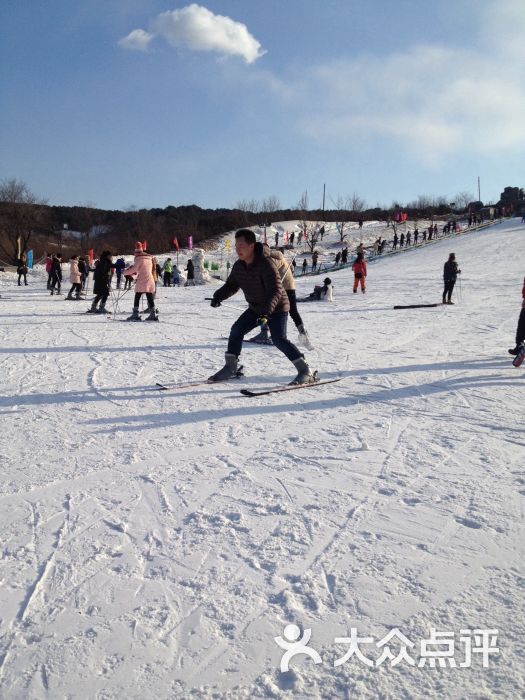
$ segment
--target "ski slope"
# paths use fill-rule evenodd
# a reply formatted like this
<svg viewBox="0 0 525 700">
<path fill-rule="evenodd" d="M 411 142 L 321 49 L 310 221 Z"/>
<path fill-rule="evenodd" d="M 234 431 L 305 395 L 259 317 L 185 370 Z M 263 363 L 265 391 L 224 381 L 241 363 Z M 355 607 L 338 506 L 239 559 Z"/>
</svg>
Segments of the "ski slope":
<svg viewBox="0 0 525 700">
<path fill-rule="evenodd" d="M 239 382 L 160 393 L 154 382 L 201 379 L 222 365 L 227 330 L 245 305 L 240 293 L 217 310 L 208 305 L 211 287 L 158 289 L 159 323 L 136 324 L 81 313 L 88 305 L 48 296 L 43 273 L 34 272 L 27 287 L 17 287 L 14 275 L 0 273 L 1 468 L 0 513 L 0 694 L 3 700 L 58 698 L 411 698 L 519 698 L 525 693 L 523 560 L 525 481 L 524 367 L 515 370 L 506 349 L 513 346 L 525 267 L 525 228 L 518 219 L 370 264 L 367 295 L 352 294 L 350 270 L 333 273 L 335 303 L 304 304 L 299 308 L 317 350 L 306 357 L 324 379 L 344 376 L 343 381 L 302 391 L 246 399 L 238 390 L 289 382 L 295 368 L 273 348 L 247 345 L 241 355 L 247 376 Z M 443 263 L 453 250 L 463 271 L 454 306 L 394 311 L 393 305 L 441 301 Z M 311 631 L 310 647 L 319 653 L 320 663 L 305 654 L 292 658 L 289 672 L 279 671 L 283 651 L 275 641 L 290 623 Z M 453 638 L 455 667 L 420 666 L 420 641 L 428 639 L 432 628 Z M 396 628 L 415 646 L 408 648 L 416 663 L 375 663 L 381 652 L 376 643 Z M 480 652 L 466 665 L 464 630 L 498 630 L 497 648 L 484 668 Z M 349 646 L 334 640 L 351 636 L 374 640 L 359 647 L 372 666 L 355 657 L 335 666 Z M 317 279 L 298 280 L 298 296 L 310 292 Z M 131 296 L 125 298 L 121 311 L 131 311 Z"/>
</svg>

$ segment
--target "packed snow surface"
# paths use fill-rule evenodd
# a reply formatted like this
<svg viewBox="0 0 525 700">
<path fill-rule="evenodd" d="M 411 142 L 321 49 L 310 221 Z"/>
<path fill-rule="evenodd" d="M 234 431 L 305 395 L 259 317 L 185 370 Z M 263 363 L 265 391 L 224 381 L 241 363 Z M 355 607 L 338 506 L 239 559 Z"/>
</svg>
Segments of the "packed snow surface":
<svg viewBox="0 0 525 700">
<path fill-rule="evenodd" d="M 0 691 L 1 698 L 341 698 L 519 698 L 525 693 L 523 548 L 525 484 L 524 366 L 514 369 L 506 349 L 513 346 L 525 269 L 525 228 L 517 219 L 369 264 L 367 294 L 352 294 L 352 271 L 333 272 L 334 303 L 303 304 L 299 309 L 317 350 L 306 357 L 323 378 L 344 377 L 339 383 L 257 398 L 242 397 L 238 389 L 287 383 L 296 373 L 289 361 L 272 347 L 246 345 L 241 356 L 247 377 L 227 384 L 159 392 L 154 383 L 204 379 L 223 364 L 224 336 L 245 305 L 241 293 L 216 310 L 203 300 L 214 287 L 158 289 L 159 323 L 121 323 L 133 306 L 130 292 L 122 298 L 115 318 L 82 314 L 89 304 L 48 296 L 43 272 L 30 273 L 28 287 L 18 287 L 13 273 L 0 273 L 1 314 Z M 441 301 L 443 263 L 453 250 L 463 274 L 454 294 L 455 305 L 395 311 L 393 305 Z M 284 651 L 273 638 L 312 630 L 308 646 L 320 655 L 294 655 L 287 673 L 279 669 Z M 434 631 L 455 642 L 453 653 L 434 669 L 420 649 Z M 403 634 L 412 660 L 377 662 L 385 645 L 377 646 L 393 629 Z M 369 638 L 347 662 L 336 664 L 350 648 L 337 637 Z M 486 637 L 486 664 L 473 630 L 497 630 L 497 639 Z M 306 295 L 321 278 L 298 279 L 298 296 Z M 400 636 L 390 642 L 393 657 L 400 651 Z"/>
</svg>

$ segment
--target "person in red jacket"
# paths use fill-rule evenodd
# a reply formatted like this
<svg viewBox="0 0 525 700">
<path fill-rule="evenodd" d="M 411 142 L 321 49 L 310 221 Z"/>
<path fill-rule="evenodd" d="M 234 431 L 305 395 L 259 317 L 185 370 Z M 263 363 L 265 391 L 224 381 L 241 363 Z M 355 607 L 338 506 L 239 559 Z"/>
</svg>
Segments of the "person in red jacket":
<svg viewBox="0 0 525 700">
<path fill-rule="evenodd" d="M 354 281 L 353 292 L 357 293 L 358 286 L 361 285 L 361 289 L 362 293 L 365 293 L 366 287 L 367 265 L 362 252 L 358 252 L 356 259 L 352 265 L 352 269 L 354 272 Z"/>
<path fill-rule="evenodd" d="M 507 350 L 512 355 L 518 355 L 520 350 L 520 346 L 525 343 L 525 277 L 522 290 L 522 299 L 523 297 L 521 312 L 518 320 L 518 324 L 516 332 L 516 344 L 514 348 Z"/>
</svg>

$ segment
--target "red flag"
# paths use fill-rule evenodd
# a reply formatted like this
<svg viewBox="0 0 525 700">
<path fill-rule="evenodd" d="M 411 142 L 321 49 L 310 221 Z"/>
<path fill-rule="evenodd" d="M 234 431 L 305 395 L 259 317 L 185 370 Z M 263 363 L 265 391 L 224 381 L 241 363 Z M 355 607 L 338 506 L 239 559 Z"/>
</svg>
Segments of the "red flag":
<svg viewBox="0 0 525 700">
<path fill-rule="evenodd" d="M 174 237 L 172 243 L 173 241 L 173 243 L 175 250 L 179 251 L 179 243 L 177 237 Z"/>
<path fill-rule="evenodd" d="M 145 239 L 142 245 L 143 245 L 143 250 L 146 251 L 147 249 L 147 242 Z"/>
<path fill-rule="evenodd" d="M 88 256 L 90 264 L 90 268 L 91 267 L 93 266 L 94 254 L 94 249 L 92 248 L 91 247 L 88 251 Z"/>
</svg>

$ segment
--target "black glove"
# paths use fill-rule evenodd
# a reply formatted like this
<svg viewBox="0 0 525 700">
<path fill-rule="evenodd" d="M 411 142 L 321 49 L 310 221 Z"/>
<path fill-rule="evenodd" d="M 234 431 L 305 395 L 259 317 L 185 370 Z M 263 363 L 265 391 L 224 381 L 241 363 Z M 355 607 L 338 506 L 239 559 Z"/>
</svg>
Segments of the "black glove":
<svg viewBox="0 0 525 700">
<path fill-rule="evenodd" d="M 212 298 L 210 305 L 211 307 L 216 308 L 221 306 L 221 303 L 218 299 Z"/>
</svg>

